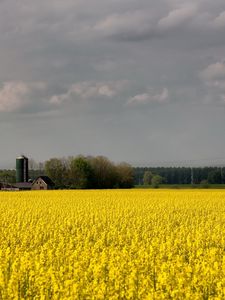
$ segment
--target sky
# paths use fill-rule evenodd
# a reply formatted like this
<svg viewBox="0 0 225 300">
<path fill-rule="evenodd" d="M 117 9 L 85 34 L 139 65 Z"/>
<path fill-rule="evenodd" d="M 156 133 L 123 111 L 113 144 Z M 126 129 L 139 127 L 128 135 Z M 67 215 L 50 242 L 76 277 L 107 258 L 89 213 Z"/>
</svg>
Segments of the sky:
<svg viewBox="0 0 225 300">
<path fill-rule="evenodd" d="M 143 165 L 184 164 L 194 162 L 209 164 L 219 158 L 225 162 L 225 5 L 224 0 L 100 0 L 0 0 L 0 129 L 1 147 L 0 168 L 11 168 L 15 166 L 15 158 L 22 153 L 38 161 L 44 161 L 50 158 L 83 155 L 103 155 L 116 162 L 126 161 L 134 165 Z"/>
</svg>

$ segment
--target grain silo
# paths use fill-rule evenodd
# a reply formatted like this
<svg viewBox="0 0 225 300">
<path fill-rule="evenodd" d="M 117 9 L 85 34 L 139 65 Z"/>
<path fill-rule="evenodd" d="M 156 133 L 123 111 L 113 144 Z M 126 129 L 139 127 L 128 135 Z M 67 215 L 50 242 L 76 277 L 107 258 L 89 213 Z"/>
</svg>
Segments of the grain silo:
<svg viewBox="0 0 225 300">
<path fill-rule="evenodd" d="M 16 158 L 16 182 L 28 182 L 28 158 L 23 155 Z"/>
</svg>

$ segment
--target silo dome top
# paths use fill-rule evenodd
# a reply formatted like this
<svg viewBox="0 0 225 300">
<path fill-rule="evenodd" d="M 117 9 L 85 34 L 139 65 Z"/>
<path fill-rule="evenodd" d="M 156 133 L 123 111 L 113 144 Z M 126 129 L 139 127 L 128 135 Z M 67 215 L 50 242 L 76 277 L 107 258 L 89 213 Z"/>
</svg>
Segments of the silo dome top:
<svg viewBox="0 0 225 300">
<path fill-rule="evenodd" d="M 19 156 L 18 155 L 17 159 L 27 159 L 27 157 L 23 155 Z"/>
</svg>

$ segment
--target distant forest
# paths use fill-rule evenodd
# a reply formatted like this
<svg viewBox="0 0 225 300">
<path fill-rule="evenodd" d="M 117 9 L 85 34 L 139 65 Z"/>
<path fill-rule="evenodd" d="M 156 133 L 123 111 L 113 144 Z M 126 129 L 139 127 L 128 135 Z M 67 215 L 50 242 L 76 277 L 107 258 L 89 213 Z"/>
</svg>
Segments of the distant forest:
<svg viewBox="0 0 225 300">
<path fill-rule="evenodd" d="M 135 167 L 134 170 L 134 181 L 135 185 L 144 185 L 144 174 L 147 172 L 151 172 L 154 176 L 154 174 L 161 175 L 163 183 L 168 184 L 200 184 L 206 182 L 213 184 L 225 184 L 225 167 L 197 167 L 193 168 L 187 167 L 152 167 L 154 168 L 148 167 Z"/>
<path fill-rule="evenodd" d="M 130 188 L 137 185 L 153 184 L 154 179 L 156 179 L 156 185 L 163 183 L 172 185 L 187 184 L 225 184 L 225 167 L 197 167 L 193 168 L 187 167 L 133 167 L 125 163 L 115 164 L 105 157 L 101 156 L 94 157 L 90 157 L 76 156 L 78 157 L 58 158 L 52 158 L 43 163 L 36 163 L 31 158 L 29 161 L 29 178 L 32 180 L 41 175 L 48 175 L 55 183 L 57 188 Z M 0 182 L 15 183 L 16 179 L 16 170 L 0 170 Z"/>
</svg>

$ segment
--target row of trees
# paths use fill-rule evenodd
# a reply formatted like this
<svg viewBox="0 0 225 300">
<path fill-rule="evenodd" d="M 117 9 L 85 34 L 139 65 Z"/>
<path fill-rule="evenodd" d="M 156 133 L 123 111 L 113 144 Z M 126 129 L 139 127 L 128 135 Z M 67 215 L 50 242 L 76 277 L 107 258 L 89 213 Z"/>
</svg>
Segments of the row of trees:
<svg viewBox="0 0 225 300">
<path fill-rule="evenodd" d="M 102 156 L 90 157 L 79 156 L 77 157 L 70 157 L 66 159 L 52 158 L 45 162 L 45 172 L 55 183 L 58 188 L 65 188 L 88 189 L 94 188 L 95 189 L 120 188 L 129 188 L 133 187 L 134 183 L 134 177 L 133 168 L 129 164 L 125 163 L 121 163 L 117 165 L 112 162 L 107 158 Z"/>
<path fill-rule="evenodd" d="M 58 158 L 52 158 L 43 163 L 36 163 L 33 159 L 29 159 L 29 178 L 33 180 L 41 175 L 46 175 L 50 177 L 55 184 L 56 188 L 92 189 L 126 188 L 130 188 L 134 186 L 134 174 L 133 169 L 129 164 L 125 163 L 115 164 L 107 158 L 102 156 L 92 157 L 76 156 L 78 157 Z M 0 182 L 13 184 L 16 180 L 16 170 L 0 170 Z"/>
<path fill-rule="evenodd" d="M 29 176 L 32 180 L 41 175 L 48 175 L 55 182 L 57 187 L 62 188 L 112 188 L 116 187 L 121 188 L 128 188 L 134 185 L 152 184 L 152 186 L 162 183 L 173 184 L 201 184 L 199 183 L 225 184 L 225 167 L 204 167 L 200 168 L 174 167 L 142 168 L 144 167 L 133 168 L 129 165 L 125 163 L 119 164 L 115 164 L 105 157 L 102 156 L 92 157 L 77 156 L 79 157 L 57 158 L 52 158 L 44 163 L 36 163 L 33 159 L 29 159 Z M 11 183 L 15 183 L 16 174 L 15 170 L 0 170 L 0 182 Z"/>
<path fill-rule="evenodd" d="M 0 170 L 0 182 L 5 183 L 11 183 L 9 184 L 15 183 L 16 178 L 16 174 L 15 170 Z"/>
<path fill-rule="evenodd" d="M 151 182 L 151 178 L 158 174 L 161 178 L 162 183 L 173 184 L 198 184 L 203 183 L 220 184 L 225 183 L 225 167 L 205 167 L 199 168 L 177 167 L 173 167 L 143 168 L 134 168 L 134 180 L 136 185 L 148 184 Z"/>
</svg>

